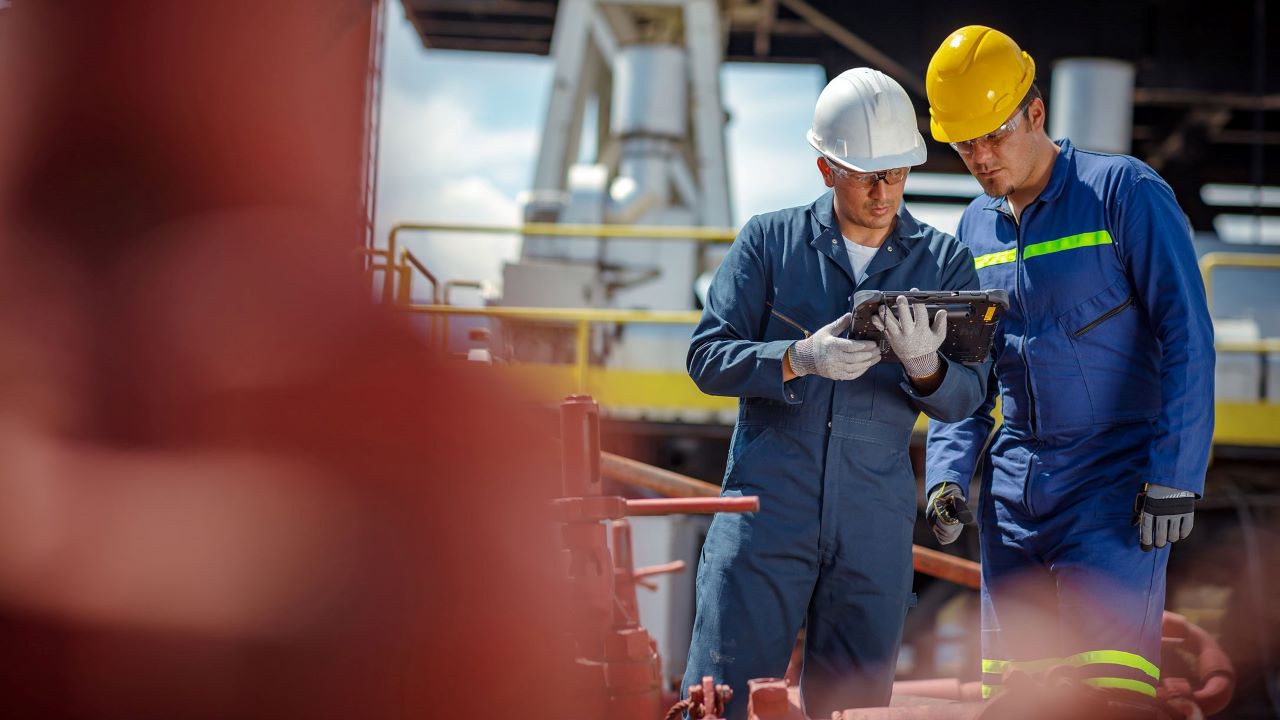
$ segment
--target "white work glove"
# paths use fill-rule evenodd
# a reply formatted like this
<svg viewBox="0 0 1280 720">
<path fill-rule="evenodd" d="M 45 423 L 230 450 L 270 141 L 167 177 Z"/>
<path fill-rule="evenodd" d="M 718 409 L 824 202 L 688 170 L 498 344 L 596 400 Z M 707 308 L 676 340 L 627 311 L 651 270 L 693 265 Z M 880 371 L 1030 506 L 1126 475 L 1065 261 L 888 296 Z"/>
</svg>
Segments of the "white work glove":
<svg viewBox="0 0 1280 720">
<path fill-rule="evenodd" d="M 973 523 L 973 516 L 959 487 L 952 483 L 943 483 L 927 500 L 925 510 L 926 519 L 940 544 L 945 545 L 953 542 L 959 537 L 964 526 Z"/>
<path fill-rule="evenodd" d="M 900 295 L 897 299 L 896 315 L 886 306 L 882 305 L 877 316 L 872 318 L 873 325 L 883 332 L 895 354 L 901 361 L 909 377 L 916 378 L 928 377 L 938 371 L 940 362 L 937 352 L 945 339 L 947 327 L 945 310 L 939 310 L 930 326 L 927 307 L 923 303 L 911 304 L 905 296 Z"/>
<path fill-rule="evenodd" d="M 1140 546 L 1143 551 L 1149 551 L 1153 547 L 1160 548 L 1189 536 L 1193 526 L 1195 493 L 1157 484 L 1147 484 L 1144 491 L 1139 493 L 1135 501 L 1133 524 L 1140 525 Z"/>
<path fill-rule="evenodd" d="M 788 351 L 792 370 L 799 376 L 814 374 L 833 380 L 851 380 L 860 376 L 881 359 L 877 343 L 870 341 L 857 341 L 839 337 L 852 323 L 852 314 L 846 313 L 842 317 L 822 328 L 809 337 L 794 343 Z"/>
</svg>

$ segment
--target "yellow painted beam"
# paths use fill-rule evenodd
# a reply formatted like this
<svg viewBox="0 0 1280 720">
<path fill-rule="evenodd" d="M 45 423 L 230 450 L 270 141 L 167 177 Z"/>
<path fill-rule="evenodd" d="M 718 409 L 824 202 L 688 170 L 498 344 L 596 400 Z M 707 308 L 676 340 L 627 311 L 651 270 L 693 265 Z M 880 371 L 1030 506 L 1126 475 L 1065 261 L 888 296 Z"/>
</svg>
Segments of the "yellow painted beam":
<svg viewBox="0 0 1280 720">
<path fill-rule="evenodd" d="M 1215 444 L 1270 447 L 1280 447 L 1280 404 L 1231 402 L 1220 401 L 1216 403 L 1214 439 Z"/>
<path fill-rule="evenodd" d="M 687 410 L 704 411 L 731 411 L 738 405 L 735 398 L 704 395 L 684 372 L 640 371 L 593 367 L 586 374 L 586 389 L 604 409 L 650 410 L 666 414 Z M 1280 447 L 1280 404 L 1228 402 L 1217 402 L 1214 444 L 1268 447 Z M 495 366 L 533 394 L 536 399 L 555 404 L 578 388 L 577 369 L 572 365 L 525 364 L 521 365 Z M 920 415 L 914 431 L 922 435 L 927 429 L 927 417 Z M 998 424 L 999 408 L 994 413 Z"/>
</svg>

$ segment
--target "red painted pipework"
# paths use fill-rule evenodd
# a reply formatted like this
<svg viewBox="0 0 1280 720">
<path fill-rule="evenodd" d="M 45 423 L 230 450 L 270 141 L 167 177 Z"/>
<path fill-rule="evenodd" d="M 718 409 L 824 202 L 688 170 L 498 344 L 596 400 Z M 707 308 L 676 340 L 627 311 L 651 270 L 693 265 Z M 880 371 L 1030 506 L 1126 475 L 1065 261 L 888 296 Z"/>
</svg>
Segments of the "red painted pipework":
<svg viewBox="0 0 1280 720">
<path fill-rule="evenodd" d="M 694 514 L 696 513 L 707 514 L 719 512 L 757 512 L 761 506 L 758 496 L 747 496 L 731 498 L 669 498 L 647 499 L 630 499 L 626 501 L 626 515 L 634 516 L 664 515 L 678 513 Z"/>
<path fill-rule="evenodd" d="M 1190 697 L 1203 711 L 1206 717 L 1219 713 L 1229 704 L 1233 695 L 1236 679 L 1234 667 L 1229 658 L 1210 634 L 1181 615 L 1165 611 L 1161 633 L 1167 638 L 1182 638 L 1182 647 L 1197 658 L 1199 687 L 1194 687 L 1178 678 L 1162 679 L 1158 690 L 1162 698 Z"/>
<path fill-rule="evenodd" d="M 973 561 L 914 544 L 912 553 L 914 569 L 919 572 L 975 589 L 980 588 L 981 573 L 979 564 Z"/>
</svg>

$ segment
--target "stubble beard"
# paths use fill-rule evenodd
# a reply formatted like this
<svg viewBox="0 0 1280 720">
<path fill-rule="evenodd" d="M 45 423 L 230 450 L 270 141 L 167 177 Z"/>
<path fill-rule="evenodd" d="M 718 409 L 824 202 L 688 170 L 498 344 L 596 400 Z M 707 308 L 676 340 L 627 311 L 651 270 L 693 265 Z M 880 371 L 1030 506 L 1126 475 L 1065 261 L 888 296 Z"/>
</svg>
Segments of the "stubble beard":
<svg viewBox="0 0 1280 720">
<path fill-rule="evenodd" d="M 985 181 L 980 181 L 984 191 L 989 197 L 996 198 L 1001 198 L 1009 196 L 1016 189 L 1013 183 L 997 178 L 993 178 Z"/>
</svg>

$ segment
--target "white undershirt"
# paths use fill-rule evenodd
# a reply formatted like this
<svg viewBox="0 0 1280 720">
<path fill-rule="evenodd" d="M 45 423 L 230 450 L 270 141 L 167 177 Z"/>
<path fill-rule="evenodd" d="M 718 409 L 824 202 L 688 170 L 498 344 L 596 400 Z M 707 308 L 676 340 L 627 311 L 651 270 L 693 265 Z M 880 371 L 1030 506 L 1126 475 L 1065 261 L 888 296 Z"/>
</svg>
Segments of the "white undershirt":
<svg viewBox="0 0 1280 720">
<path fill-rule="evenodd" d="M 867 276 L 866 269 L 880 248 L 868 247 L 855 243 L 847 238 L 843 238 L 853 271 L 856 283 L 861 283 Z"/>
</svg>

